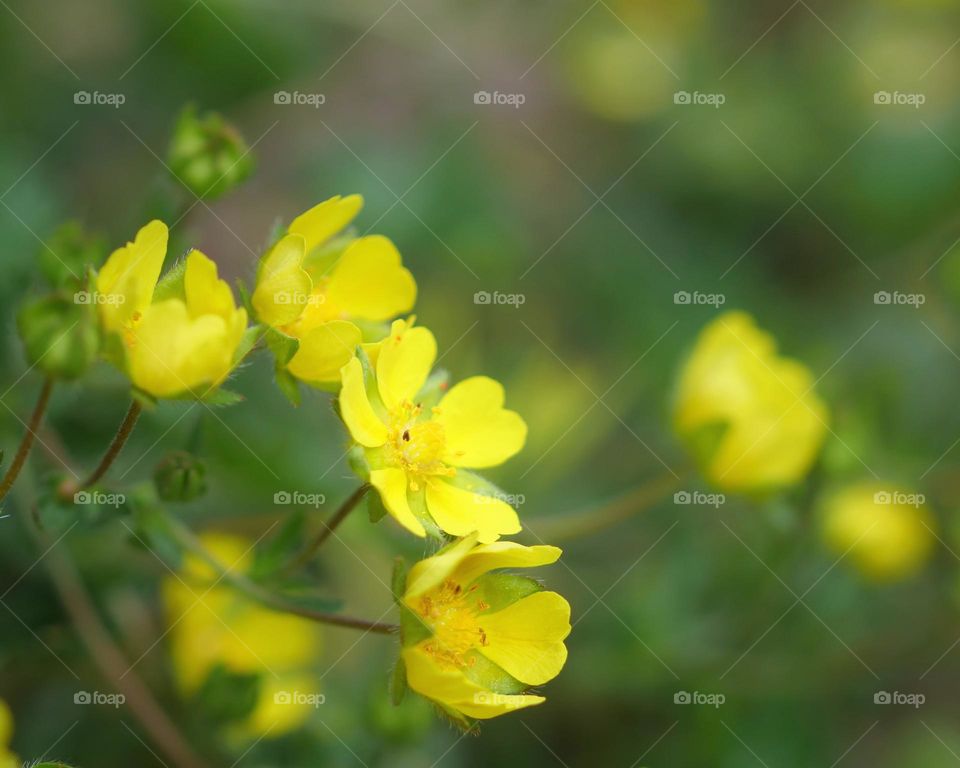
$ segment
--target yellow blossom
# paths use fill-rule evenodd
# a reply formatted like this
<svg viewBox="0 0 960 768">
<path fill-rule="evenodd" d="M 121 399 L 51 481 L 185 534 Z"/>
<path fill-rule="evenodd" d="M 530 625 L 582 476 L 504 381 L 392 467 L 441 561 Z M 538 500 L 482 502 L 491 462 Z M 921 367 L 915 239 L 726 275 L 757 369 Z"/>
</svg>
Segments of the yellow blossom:
<svg viewBox="0 0 960 768">
<path fill-rule="evenodd" d="M 320 650 L 320 634 L 315 624 L 299 617 L 273 611 L 253 602 L 219 579 L 213 568 L 196 556 L 187 556 L 178 576 L 167 579 L 163 586 L 164 601 L 170 626 L 170 652 L 177 685 L 187 695 L 196 694 L 215 666 L 220 665 L 233 674 L 260 674 L 260 687 L 255 707 L 239 728 L 242 737 L 254 739 L 269 733 L 269 737 L 277 737 L 300 727 L 315 710 L 306 697 L 316 692 L 317 680 L 310 673 Z M 243 575 L 252 565 L 252 545 L 243 538 L 224 534 L 205 534 L 200 541 L 223 568 Z"/>
<path fill-rule="evenodd" d="M 774 337 L 757 327 L 751 315 L 734 310 L 721 315 L 704 328 L 681 372 L 674 411 L 675 428 L 701 462 L 704 473 L 715 486 L 730 491 L 762 491 L 796 483 L 806 475 L 816 457 L 827 429 L 828 409 L 813 390 L 814 379 L 808 368 L 796 361 L 778 355 Z"/>
<path fill-rule="evenodd" d="M 159 299 L 155 294 L 166 251 L 168 235 L 167 227 L 161 221 L 152 221 L 139 231 L 134 241 L 115 251 L 100 271 L 97 280 L 97 301 L 103 328 L 119 340 L 121 361 L 136 388 L 156 397 L 204 396 L 221 384 L 237 363 L 237 354 L 247 326 L 246 310 L 237 307 L 230 286 L 218 277 L 216 265 L 200 251 L 194 250 L 187 255 L 182 272 L 182 286 Z"/>
<path fill-rule="evenodd" d="M 564 641 L 571 631 L 569 603 L 557 593 L 545 591 L 536 580 L 492 571 L 540 566 L 556 562 L 562 550 L 551 546 L 523 546 L 509 541 L 478 545 L 474 534 L 446 547 L 436 555 L 416 563 L 407 576 L 401 605 L 403 618 L 403 649 L 401 655 L 409 687 L 452 713 L 482 720 L 544 702 L 544 697 L 527 693 L 530 687 L 543 685 L 558 675 L 568 658 Z"/>
<path fill-rule="evenodd" d="M 471 377 L 452 387 L 435 402 L 438 394 L 422 392 L 436 357 L 436 341 L 429 330 L 398 319 L 385 340 L 369 349 L 369 369 L 355 356 L 342 368 L 342 387 L 339 399 L 341 415 L 354 440 L 361 447 L 369 470 L 369 481 L 379 492 L 387 511 L 406 528 L 420 537 L 437 529 L 458 537 L 478 531 L 480 541 L 486 543 L 521 529 L 516 511 L 468 468 L 496 467 L 521 450 L 526 439 L 527 425 L 517 413 L 504 409 L 504 389 L 497 381 L 483 376 Z"/>
<path fill-rule="evenodd" d="M 13 717 L 9 708 L 3 700 L 0 700 L 0 768 L 18 768 L 20 763 L 17 757 L 10 749 L 13 732 Z"/>
<path fill-rule="evenodd" d="M 934 520 L 926 507 L 922 495 L 872 482 L 866 482 L 845 487 L 828 497 L 823 507 L 821 520 L 823 536 L 830 547 L 840 554 L 846 554 L 867 577 L 877 581 L 893 581 L 906 577 L 920 569 L 929 557 L 934 539 Z"/>
<path fill-rule="evenodd" d="M 295 219 L 284 236 L 261 261 L 252 302 L 260 321 L 298 341 L 298 349 L 286 365 L 292 375 L 315 386 L 336 385 L 340 369 L 350 358 L 362 340 L 376 341 L 386 333 L 386 321 L 413 308 L 416 296 L 416 284 L 410 272 L 402 266 L 401 256 L 391 241 L 383 236 L 337 237 L 358 213 L 364 201 L 358 194 L 324 201 Z"/>
</svg>

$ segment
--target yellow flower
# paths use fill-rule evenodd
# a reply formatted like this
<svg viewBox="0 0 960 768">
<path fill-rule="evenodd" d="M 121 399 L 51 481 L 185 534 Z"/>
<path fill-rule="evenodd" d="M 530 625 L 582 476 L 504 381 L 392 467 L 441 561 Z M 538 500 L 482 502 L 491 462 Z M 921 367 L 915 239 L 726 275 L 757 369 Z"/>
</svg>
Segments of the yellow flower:
<svg viewBox="0 0 960 768">
<path fill-rule="evenodd" d="M 477 545 L 475 536 L 470 536 L 417 563 L 407 575 L 402 604 L 404 646 L 401 655 L 409 687 L 447 710 L 474 718 L 485 719 L 544 702 L 544 697 L 525 693 L 531 687 L 545 684 L 559 674 L 568 656 L 564 641 L 571 631 L 569 603 L 557 593 L 546 591 L 533 579 L 491 571 L 541 566 L 557 561 L 562 550 L 551 546 L 523 546 L 509 541 Z"/>
<path fill-rule="evenodd" d="M 315 709 L 304 696 L 315 693 L 317 681 L 309 674 L 320 650 L 321 639 L 317 626 L 310 621 L 270 610 L 251 601 L 220 580 L 210 566 L 191 554 L 185 558 L 180 574 L 166 580 L 163 586 L 164 601 L 170 626 L 170 654 L 177 684 L 186 695 L 196 694 L 216 665 L 221 665 L 234 674 L 260 674 L 260 688 L 255 708 L 241 725 L 240 734 L 253 740 L 267 733 L 272 738 L 299 728 Z M 206 534 L 200 538 L 205 547 L 224 568 L 241 575 L 252 565 L 251 544 L 241 537 L 222 534 Z"/>
<path fill-rule="evenodd" d="M 98 303 L 103 328 L 120 339 L 122 360 L 134 386 L 156 397 L 171 397 L 183 395 L 203 396 L 222 383 L 237 363 L 237 354 L 247 326 L 246 310 L 237 307 L 230 286 L 218 277 L 216 264 L 195 249 L 187 255 L 182 274 L 182 286 L 155 302 L 155 292 L 167 248 L 168 229 L 161 221 L 152 221 L 139 231 L 134 241 L 114 251 L 97 277 Z"/>
<path fill-rule="evenodd" d="M 737 311 L 722 314 L 703 329 L 681 373 L 674 411 L 674 427 L 703 465 L 704 474 L 717 487 L 731 491 L 762 491 L 796 483 L 806 475 L 817 455 L 827 428 L 828 408 L 813 391 L 813 378 L 810 370 L 799 362 L 777 355 L 775 338 L 757 327 L 751 315 Z"/>
<path fill-rule="evenodd" d="M 261 261 L 252 302 L 260 321 L 299 341 L 299 348 L 286 365 L 292 376 L 315 385 L 335 385 L 339 380 L 339 372 L 367 334 L 369 342 L 381 338 L 387 329 L 381 324 L 413 308 L 416 296 L 416 284 L 410 272 L 402 266 L 400 254 L 390 240 L 379 235 L 336 238 L 358 213 L 364 202 L 358 194 L 342 198 L 337 196 L 319 204 L 295 219 L 284 236 Z"/>
<path fill-rule="evenodd" d="M 430 330 L 397 319 L 386 339 L 369 348 L 369 367 L 356 356 L 343 367 L 339 402 L 341 415 L 354 440 L 361 447 L 369 470 L 369 481 L 378 491 L 388 512 L 418 537 L 441 530 L 456 537 L 478 532 L 480 541 L 486 543 L 521 529 L 516 511 L 479 477 L 463 469 L 497 466 L 521 450 L 526 439 L 527 425 L 517 413 L 504 409 L 504 388 L 494 380 L 480 375 L 460 382 L 438 399 L 440 391 L 423 391 L 436 356 L 436 342 Z"/>
<path fill-rule="evenodd" d="M 867 577 L 877 581 L 893 581 L 908 576 L 921 568 L 930 554 L 934 537 L 934 520 L 924 504 L 923 496 L 876 483 L 870 482 L 852 485 L 838 491 L 828 498 L 824 505 L 821 519 L 823 536 L 830 547 L 840 554 L 846 553 Z"/>
<path fill-rule="evenodd" d="M 13 730 L 13 719 L 11 711 L 4 701 L 0 699 L 0 768 L 18 768 L 20 763 L 17 757 L 9 748 L 12 740 Z"/>
</svg>

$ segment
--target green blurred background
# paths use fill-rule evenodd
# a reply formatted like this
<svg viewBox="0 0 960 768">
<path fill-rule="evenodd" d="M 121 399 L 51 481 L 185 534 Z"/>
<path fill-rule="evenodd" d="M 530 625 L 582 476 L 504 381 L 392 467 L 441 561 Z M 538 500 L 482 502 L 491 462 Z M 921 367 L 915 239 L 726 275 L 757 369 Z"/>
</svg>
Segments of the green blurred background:
<svg viewBox="0 0 960 768">
<path fill-rule="evenodd" d="M 197 204 L 175 228 L 171 259 L 195 245 L 216 260 L 227 277 L 250 280 L 273 226 L 331 195 L 360 192 L 367 200 L 358 224 L 393 238 L 419 283 L 418 320 L 436 331 L 444 365 L 458 378 L 482 372 L 505 382 L 509 404 L 528 419 L 531 438 L 522 454 L 490 475 L 512 494 L 522 494 L 526 540 L 547 539 L 556 516 L 594 508 L 664 476 L 703 490 L 669 427 L 672 384 L 684 353 L 715 307 L 675 304 L 677 291 L 723 294 L 725 308 L 744 308 L 811 369 L 831 410 L 832 434 L 808 483 L 790 493 L 758 501 L 730 497 L 720 510 L 661 502 L 611 529 L 563 541 L 565 560 L 541 575 L 574 606 L 569 662 L 542 706 L 487 723 L 480 738 L 461 737 L 412 701 L 392 711 L 385 694 L 394 641 L 327 628 L 314 672 L 327 701 L 298 734 L 239 744 L 190 729 L 197 712 L 174 691 L 166 648 L 158 585 L 168 572 L 118 525 L 84 521 L 64 537 L 111 628 L 165 706 L 215 764 L 247 766 L 671 766 L 953 766 L 960 751 L 960 660 L 953 514 L 960 481 L 960 417 L 955 394 L 960 374 L 960 215 L 959 6 L 949 0 L 884 0 L 835 4 L 601 0 L 597 2 L 353 2 L 6 0 L 0 9 L 0 226 L 3 310 L 2 443 L 12 455 L 41 382 L 24 364 L 14 325 L 15 310 L 40 282 L 37 253 L 63 219 L 78 218 L 119 246 L 149 218 L 195 202 L 162 165 L 176 116 L 186 102 L 223 113 L 253 146 L 258 169 L 248 183 L 220 201 Z M 125 380 L 103 364 L 79 386 L 59 388 L 28 476 L 0 519 L 0 692 L 16 716 L 15 750 L 25 759 L 47 754 L 84 766 L 161 765 L 124 709 L 75 706 L 73 692 L 104 686 L 66 619 L 22 523 L 33 486 L 63 467 L 92 468 L 127 406 Z M 210 494 L 176 511 L 191 524 L 257 537 L 290 511 L 272 503 L 280 489 L 324 493 L 330 509 L 356 487 L 343 456 L 345 434 L 320 392 L 294 411 L 273 384 L 270 362 L 260 355 L 231 384 L 247 401 L 224 411 L 169 403 L 145 415 L 112 476 L 115 488 L 142 481 L 168 452 L 199 440 L 209 464 Z M 924 573 L 897 585 L 874 586 L 821 545 L 815 524 L 818 493 L 837 483 L 875 477 L 924 492 L 938 519 L 941 542 Z M 390 607 L 389 572 L 396 551 L 416 559 L 424 549 L 387 521 L 374 528 L 358 513 L 324 550 L 316 577 L 354 614 L 378 616 Z M 877 691 L 924 693 L 922 708 L 875 705 Z M 920 308 L 874 304 L 877 290 L 923 294 Z M 721 707 L 675 705 L 681 691 L 724 694 Z M 74 103 L 77 91 L 124 95 L 122 106 Z M 479 291 L 522 295 L 522 305 L 475 303 Z M 322 105 L 275 103 L 280 92 L 323 95 Z M 884 103 L 883 93 L 924 95 L 920 105 Z M 722 95 L 722 105 L 685 103 L 681 93 Z M 510 103 L 477 103 L 477 92 L 523 95 Z M 314 528 L 329 510 L 308 513 Z"/>
</svg>

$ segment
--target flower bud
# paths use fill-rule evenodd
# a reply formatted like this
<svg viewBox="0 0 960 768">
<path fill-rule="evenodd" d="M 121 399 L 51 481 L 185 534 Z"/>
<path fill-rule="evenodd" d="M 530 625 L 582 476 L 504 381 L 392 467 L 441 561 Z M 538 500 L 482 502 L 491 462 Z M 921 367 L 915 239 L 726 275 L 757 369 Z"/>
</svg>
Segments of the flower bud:
<svg viewBox="0 0 960 768">
<path fill-rule="evenodd" d="M 23 343 L 28 364 L 52 377 L 69 380 L 81 377 L 95 361 L 99 351 L 99 333 L 93 305 L 89 299 L 91 294 L 82 291 L 72 296 L 51 295 L 28 304 L 20 310 L 17 319 L 18 330 Z"/>
<path fill-rule="evenodd" d="M 220 197 L 244 181 L 253 170 L 253 159 L 243 138 L 220 114 L 214 112 L 198 115 L 195 107 L 189 105 L 182 112 L 174 129 L 167 162 L 175 176 L 199 197 L 210 200 Z"/>
<path fill-rule="evenodd" d="M 203 461 L 189 453 L 182 451 L 169 454 L 157 467 L 154 474 L 154 481 L 158 494 L 162 500 L 170 502 L 188 502 L 203 495 L 206 491 L 206 467 Z"/>
<path fill-rule="evenodd" d="M 42 272 L 50 284 L 56 288 L 75 287 L 80 285 L 89 268 L 99 266 L 105 259 L 107 252 L 107 246 L 102 236 L 86 231 L 79 221 L 66 221 L 51 236 L 44 247 L 39 250 L 38 259 Z"/>
</svg>

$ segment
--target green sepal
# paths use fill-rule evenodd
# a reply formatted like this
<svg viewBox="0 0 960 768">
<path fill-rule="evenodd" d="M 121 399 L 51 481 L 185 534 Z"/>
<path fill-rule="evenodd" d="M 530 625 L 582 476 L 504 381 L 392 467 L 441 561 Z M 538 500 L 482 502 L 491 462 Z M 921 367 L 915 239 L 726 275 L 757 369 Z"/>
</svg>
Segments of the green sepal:
<svg viewBox="0 0 960 768">
<path fill-rule="evenodd" d="M 404 604 L 401 599 L 398 603 L 400 618 L 400 625 L 401 643 L 402 647 L 411 647 L 433 636 L 433 634 L 430 628 L 412 611 Z"/>
<path fill-rule="evenodd" d="M 96 361 L 100 346 L 100 334 L 96 308 L 91 304 L 78 301 L 78 297 L 91 297 L 90 292 L 79 292 L 72 295 L 61 293 L 54 294 L 32 301 L 21 308 L 17 314 L 17 328 L 23 344 L 26 359 L 31 368 L 36 368 L 52 378 L 71 380 L 79 379 Z"/>
<path fill-rule="evenodd" d="M 295 377 L 286 369 L 278 366 L 275 370 L 275 380 L 278 387 L 281 392 L 294 407 L 299 407 L 302 402 L 302 395 L 299 380 Z"/>
<path fill-rule="evenodd" d="M 234 354 L 233 362 L 236 366 L 248 355 L 260 339 L 263 332 L 263 326 L 259 325 L 252 325 L 246 329 Z"/>
<path fill-rule="evenodd" d="M 686 433 L 682 437 L 683 443 L 698 465 L 703 469 L 709 467 L 730 425 L 728 421 L 716 421 L 704 424 Z"/>
<path fill-rule="evenodd" d="M 385 517 L 388 513 L 378 490 L 372 489 L 367 495 L 367 509 L 369 517 L 371 523 L 377 523 Z"/>
<path fill-rule="evenodd" d="M 451 708 L 438 702 L 433 701 L 441 717 L 446 719 L 465 734 L 478 735 L 480 731 L 478 722 Z"/>
<path fill-rule="evenodd" d="M 152 410 L 158 406 L 158 399 L 152 395 L 134 386 L 131 390 L 131 398 L 137 402 L 141 407 L 147 410 Z"/>
<path fill-rule="evenodd" d="M 481 653 L 475 649 L 467 654 L 466 659 L 467 665 L 464 671 L 465 676 L 472 682 L 495 694 L 504 695 L 520 695 L 530 687 L 510 675 L 498 665 L 488 659 Z"/>
<path fill-rule="evenodd" d="M 189 502 L 205 494 L 207 489 L 206 480 L 206 465 L 201 459 L 186 451 L 174 451 L 167 455 L 156 467 L 153 479 L 159 498 L 168 502 Z"/>
<path fill-rule="evenodd" d="M 452 485 L 460 489 L 468 491 L 478 495 L 502 499 L 508 496 L 506 492 L 500 487 L 483 477 L 473 472 L 458 468 L 456 474 L 452 477 L 447 479 Z"/>
<path fill-rule="evenodd" d="M 363 446 L 355 445 L 350 448 L 347 456 L 348 462 L 351 469 L 359 478 L 365 482 L 369 480 L 370 470 L 367 454 Z M 368 494 L 368 510 L 371 516 L 371 521 L 376 522 L 373 518 L 373 497 L 380 499 L 379 492 L 374 489 Z M 380 503 L 382 507 L 382 499 Z"/>
<path fill-rule="evenodd" d="M 217 388 L 212 391 L 206 393 L 198 398 L 196 396 L 187 399 L 197 399 L 209 405 L 218 406 L 230 406 L 242 402 L 246 399 L 242 394 L 229 390 L 221 388 Z"/>
<path fill-rule="evenodd" d="M 300 342 L 297 338 L 287 335 L 272 327 L 268 327 L 264 334 L 264 338 L 267 345 L 275 357 L 278 367 L 286 368 L 299 349 Z"/>
<path fill-rule="evenodd" d="M 480 615 L 497 612 L 530 595 L 543 590 L 542 584 L 534 578 L 508 573 L 487 573 L 477 579 L 471 586 L 476 588 L 473 594 L 474 599 L 478 602 L 483 602 L 488 606 Z"/>
<path fill-rule="evenodd" d="M 177 299 L 186 303 L 185 284 L 186 265 L 187 261 L 185 257 L 177 260 L 158 282 L 153 293 L 152 303 L 159 303 L 166 300 Z"/>
<path fill-rule="evenodd" d="M 98 233 L 88 233 L 79 221 L 72 220 L 62 223 L 47 240 L 45 246 L 38 250 L 38 259 L 41 271 L 53 288 L 75 288 L 83 284 L 85 274 L 90 267 L 101 264 L 106 258 L 108 246 L 104 237 Z M 87 283 L 92 286 L 96 283 Z"/>
<path fill-rule="evenodd" d="M 395 559 L 391 579 L 391 588 L 395 599 L 399 604 L 402 600 L 406 590 L 406 582 L 409 569 L 405 559 L 401 555 Z"/>
<path fill-rule="evenodd" d="M 402 702 L 406 694 L 408 689 L 406 673 L 406 666 L 402 656 L 398 656 L 389 681 L 389 687 L 390 699 L 394 706 L 399 706 Z"/>
<path fill-rule="evenodd" d="M 438 369 L 431 374 L 418 394 L 417 400 L 422 406 L 425 412 L 436 406 L 445 394 L 449 387 L 450 373 L 444 369 Z"/>
</svg>

